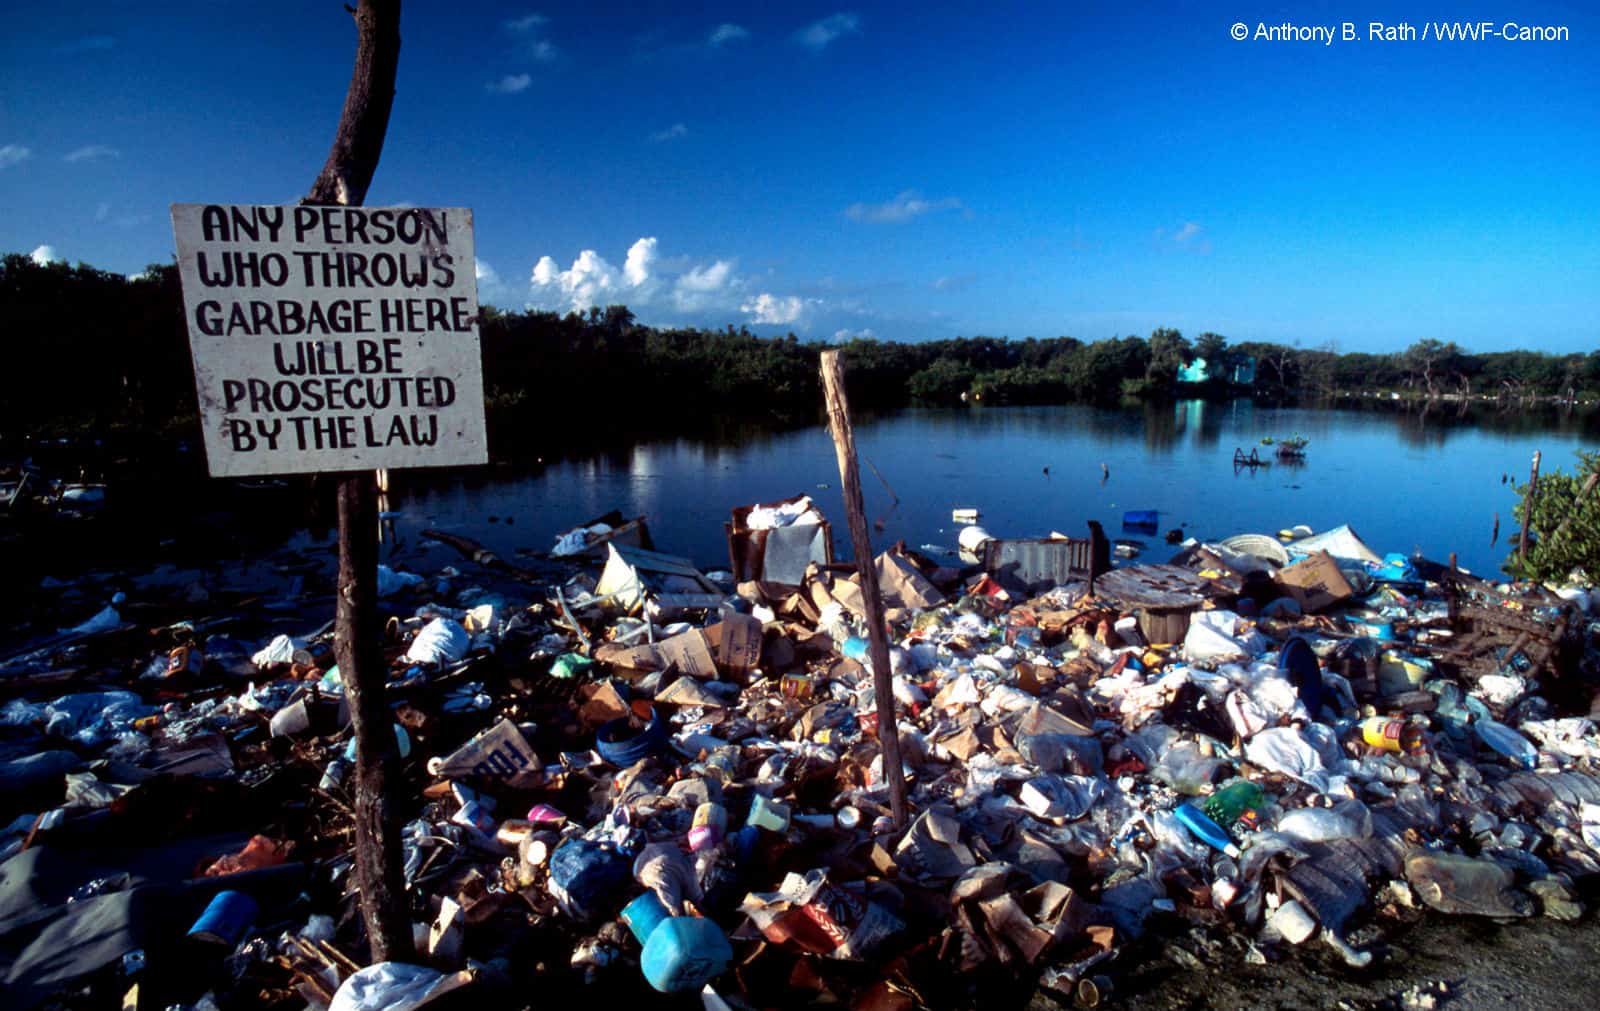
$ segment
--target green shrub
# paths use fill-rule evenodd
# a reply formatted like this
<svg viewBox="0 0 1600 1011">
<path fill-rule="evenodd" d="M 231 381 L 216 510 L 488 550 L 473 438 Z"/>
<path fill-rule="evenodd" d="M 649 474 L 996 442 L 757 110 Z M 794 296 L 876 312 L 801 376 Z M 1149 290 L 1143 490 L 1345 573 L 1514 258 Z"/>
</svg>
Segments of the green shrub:
<svg viewBox="0 0 1600 1011">
<path fill-rule="evenodd" d="M 1570 475 L 1558 470 L 1540 475 L 1532 508 L 1529 550 L 1525 559 L 1519 559 L 1514 550 L 1503 565 L 1504 570 L 1519 578 L 1563 582 L 1576 570 L 1581 570 L 1590 583 L 1600 576 L 1600 488 L 1593 488 L 1579 501 L 1581 491 L 1591 476 L 1600 472 L 1600 453 L 1577 451 L 1580 463 L 1577 473 Z M 1517 485 L 1519 501 L 1514 510 L 1518 532 L 1528 511 L 1530 484 Z"/>
</svg>

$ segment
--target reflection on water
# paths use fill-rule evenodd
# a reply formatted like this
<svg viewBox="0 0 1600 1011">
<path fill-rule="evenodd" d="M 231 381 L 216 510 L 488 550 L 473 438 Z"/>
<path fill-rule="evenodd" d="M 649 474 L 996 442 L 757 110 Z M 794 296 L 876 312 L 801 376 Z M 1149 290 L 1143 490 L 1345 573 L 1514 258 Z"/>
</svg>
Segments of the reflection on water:
<svg viewBox="0 0 1600 1011">
<path fill-rule="evenodd" d="M 883 521 L 874 542 L 954 546 L 959 526 L 950 520 L 953 508 L 982 509 L 982 525 L 998 536 L 1081 535 L 1088 519 L 1099 519 L 1115 536 L 1125 510 L 1159 509 L 1162 527 L 1208 538 L 1248 531 L 1270 532 L 1302 522 L 1319 529 L 1348 522 L 1378 551 L 1422 552 L 1441 559 L 1452 550 L 1474 571 L 1494 572 L 1506 546 L 1489 544 L 1496 517 L 1509 530 L 1514 497 L 1502 474 L 1524 479 L 1533 450 L 1543 449 L 1546 467 L 1574 468 L 1574 449 L 1596 444 L 1596 420 L 1591 416 L 1434 412 L 1426 416 L 1379 409 L 1268 408 L 1244 400 L 1225 403 L 1195 401 L 1105 409 L 1084 406 L 918 409 L 859 418 L 856 430 L 868 516 Z M 725 419 L 690 438 L 650 438 L 551 466 L 395 474 L 392 499 L 404 537 L 431 526 L 475 537 L 500 553 L 547 549 L 558 531 L 613 509 L 647 517 L 660 549 L 689 555 L 706 568 L 727 566 L 722 525 L 732 507 L 807 491 L 837 524 L 836 552 L 849 556 L 833 449 L 824 424 L 779 432 Z M 1303 465 L 1284 465 L 1259 440 L 1296 434 L 1310 440 Z M 1233 454 L 1258 447 L 1270 466 L 1234 470 Z M 1145 557 L 1164 560 L 1167 548 L 1156 540 Z"/>
</svg>

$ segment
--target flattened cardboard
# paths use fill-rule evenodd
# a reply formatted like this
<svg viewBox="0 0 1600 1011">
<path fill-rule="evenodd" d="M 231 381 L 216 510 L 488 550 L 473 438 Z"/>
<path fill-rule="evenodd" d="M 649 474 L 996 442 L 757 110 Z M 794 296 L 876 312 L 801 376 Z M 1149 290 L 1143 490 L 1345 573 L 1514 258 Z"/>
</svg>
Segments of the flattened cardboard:
<svg viewBox="0 0 1600 1011">
<path fill-rule="evenodd" d="M 692 629 L 681 634 L 664 640 L 655 646 L 663 659 L 675 667 L 681 674 L 703 679 L 715 679 L 717 675 L 716 664 L 705 636 L 700 629 Z"/>
<path fill-rule="evenodd" d="M 900 606 L 913 609 L 921 609 L 935 606 L 943 602 L 943 596 L 904 556 L 891 552 L 885 552 L 876 559 L 877 575 L 886 606 L 894 606 L 897 601 Z"/>
<path fill-rule="evenodd" d="M 724 702 L 704 689 L 699 682 L 690 677 L 679 677 L 668 688 L 656 695 L 656 702 L 685 706 L 724 707 Z"/>
<path fill-rule="evenodd" d="M 447 779 L 477 776 L 498 780 L 514 788 L 529 782 L 541 772 L 541 763 L 515 724 L 504 718 L 489 729 L 470 740 L 444 759 L 435 775 Z"/>
<path fill-rule="evenodd" d="M 603 681 L 594 685 L 591 693 L 579 710 L 579 716 L 585 725 L 594 728 L 610 720 L 628 716 L 630 709 L 627 701 L 610 681 Z"/>
<path fill-rule="evenodd" d="M 729 675 L 742 680 L 761 660 L 763 626 L 760 620 L 752 616 L 740 614 L 728 614 L 720 624 L 720 639 L 717 650 L 717 661 Z"/>
<path fill-rule="evenodd" d="M 1277 579 L 1305 613 L 1314 613 L 1352 597 L 1355 591 L 1343 576 L 1333 558 L 1325 552 L 1319 552 L 1299 562 L 1285 568 L 1277 573 Z"/>
<path fill-rule="evenodd" d="M 597 647 L 593 655 L 596 660 L 608 663 L 615 667 L 646 672 L 665 669 L 666 664 L 657 647 L 648 643 L 631 646 L 626 646 L 613 643 L 605 643 Z"/>
</svg>

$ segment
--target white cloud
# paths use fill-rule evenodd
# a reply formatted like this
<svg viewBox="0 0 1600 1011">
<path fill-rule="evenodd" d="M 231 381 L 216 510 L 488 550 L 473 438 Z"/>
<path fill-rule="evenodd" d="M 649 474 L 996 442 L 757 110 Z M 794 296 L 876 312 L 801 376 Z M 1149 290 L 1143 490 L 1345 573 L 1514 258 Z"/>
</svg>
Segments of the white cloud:
<svg viewBox="0 0 1600 1011">
<path fill-rule="evenodd" d="M 32 251 L 30 258 L 35 265 L 44 266 L 56 262 L 64 262 L 52 245 L 42 244 Z"/>
<path fill-rule="evenodd" d="M 802 45 L 815 51 L 820 51 L 844 35 L 860 33 L 860 19 L 855 13 L 842 11 L 807 26 L 796 33 L 795 38 Z"/>
<path fill-rule="evenodd" d="M 718 305 L 728 305 L 730 297 L 736 294 L 735 289 L 744 283 L 733 275 L 733 262 L 726 260 L 717 260 L 708 265 L 693 267 L 676 278 L 673 286 L 672 297 L 673 305 L 681 311 L 693 312 Z"/>
<path fill-rule="evenodd" d="M 770 293 L 762 293 L 740 305 L 740 310 L 752 316 L 751 321 L 756 324 L 789 325 L 798 322 L 809 304 L 818 301 L 813 299 L 803 299 L 798 296 L 776 296 Z"/>
<path fill-rule="evenodd" d="M 730 260 L 718 260 L 708 266 L 692 268 L 678 278 L 677 284 L 682 290 L 704 292 L 715 291 L 724 287 L 729 280 L 733 266 Z"/>
<path fill-rule="evenodd" d="M 1158 246 L 1168 246 L 1175 249 L 1180 249 L 1204 255 L 1210 254 L 1214 248 L 1210 239 L 1205 236 L 1205 228 L 1194 221 L 1185 221 L 1178 228 L 1171 230 L 1161 227 L 1154 229 L 1153 238 Z"/>
<path fill-rule="evenodd" d="M 119 227 L 126 228 L 134 227 L 148 223 L 150 219 L 149 214 L 113 214 L 113 205 L 107 202 L 102 202 L 97 205 L 94 215 L 94 220 L 99 223 L 111 223 Z"/>
<path fill-rule="evenodd" d="M 537 62 L 553 62 L 559 55 L 558 48 L 542 36 L 543 29 L 548 23 L 549 19 L 543 15 L 532 13 L 504 22 L 504 26 L 510 33 L 525 37 L 525 52 Z"/>
<path fill-rule="evenodd" d="M 970 273 L 951 275 L 944 275 L 934 280 L 930 285 L 934 290 L 943 292 L 961 290 L 971 285 L 977 275 Z"/>
<path fill-rule="evenodd" d="M 32 150 L 26 146 L 14 144 L 8 144 L 0 147 L 0 170 L 22 163 L 32 157 Z"/>
<path fill-rule="evenodd" d="M 842 328 L 834 332 L 832 339 L 834 343 L 845 343 L 852 340 L 871 340 L 876 338 L 876 333 L 872 328 L 868 327 L 857 330 Z"/>
<path fill-rule="evenodd" d="M 548 17 L 535 13 L 530 13 L 515 19 L 507 20 L 504 24 L 507 30 L 517 33 L 523 33 L 535 30 L 548 22 Z"/>
<path fill-rule="evenodd" d="M 480 303 L 485 303 L 503 307 L 513 307 L 520 308 L 517 295 L 502 278 L 491 264 L 481 259 L 475 259 L 475 275 Z"/>
<path fill-rule="evenodd" d="M 119 150 L 106 145 L 98 144 L 91 144 L 76 149 L 64 156 L 64 161 L 71 163 L 96 160 L 108 158 L 113 159 L 120 158 L 121 154 Z"/>
<path fill-rule="evenodd" d="M 713 29 L 708 38 L 707 43 L 710 47 L 717 48 L 734 42 L 746 40 L 750 37 L 750 32 L 746 29 L 739 25 L 730 23 L 721 23 Z"/>
<path fill-rule="evenodd" d="M 489 92 L 500 94 L 517 94 L 529 88 L 532 80 L 531 75 L 524 73 L 513 75 L 506 75 L 498 81 L 489 83 L 486 87 Z"/>
<path fill-rule="evenodd" d="M 633 287 L 641 287 L 650 280 L 652 264 L 655 260 L 658 241 L 655 237 L 642 237 L 629 248 L 624 264 L 623 275 L 626 282 Z"/>
<path fill-rule="evenodd" d="M 958 198 L 950 197 L 934 200 L 925 199 L 916 190 L 906 190 L 891 200 L 880 204 L 855 203 L 846 208 L 845 213 L 851 219 L 876 223 L 901 223 L 930 212 L 951 209 L 959 209 L 963 206 Z"/>
<path fill-rule="evenodd" d="M 669 127 L 651 134 L 650 139 L 655 142 L 663 142 L 681 138 L 687 136 L 689 132 L 685 124 L 679 122 L 673 124 Z"/>
<path fill-rule="evenodd" d="M 620 270 L 593 249 L 583 250 L 566 270 L 548 255 L 539 257 L 530 274 L 531 306 L 581 312 L 592 306 L 624 303 L 644 318 L 655 312 L 713 315 L 744 313 L 755 324 L 784 325 L 799 323 L 811 312 L 824 306 L 821 299 L 764 292 L 751 295 L 752 282 L 738 273 L 733 259 L 697 260 L 685 257 L 661 257 L 658 238 L 642 237 L 631 245 Z"/>
</svg>

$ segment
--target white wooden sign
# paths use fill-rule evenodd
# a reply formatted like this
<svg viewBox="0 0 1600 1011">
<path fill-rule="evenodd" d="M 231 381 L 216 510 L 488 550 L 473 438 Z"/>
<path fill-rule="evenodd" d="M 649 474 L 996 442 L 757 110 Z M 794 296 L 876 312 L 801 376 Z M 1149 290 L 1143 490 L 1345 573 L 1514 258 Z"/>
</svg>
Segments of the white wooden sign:
<svg viewBox="0 0 1600 1011">
<path fill-rule="evenodd" d="M 487 463 L 472 217 L 468 209 L 174 204 L 172 216 L 207 459 L 212 477 L 475 464 Z"/>
</svg>

